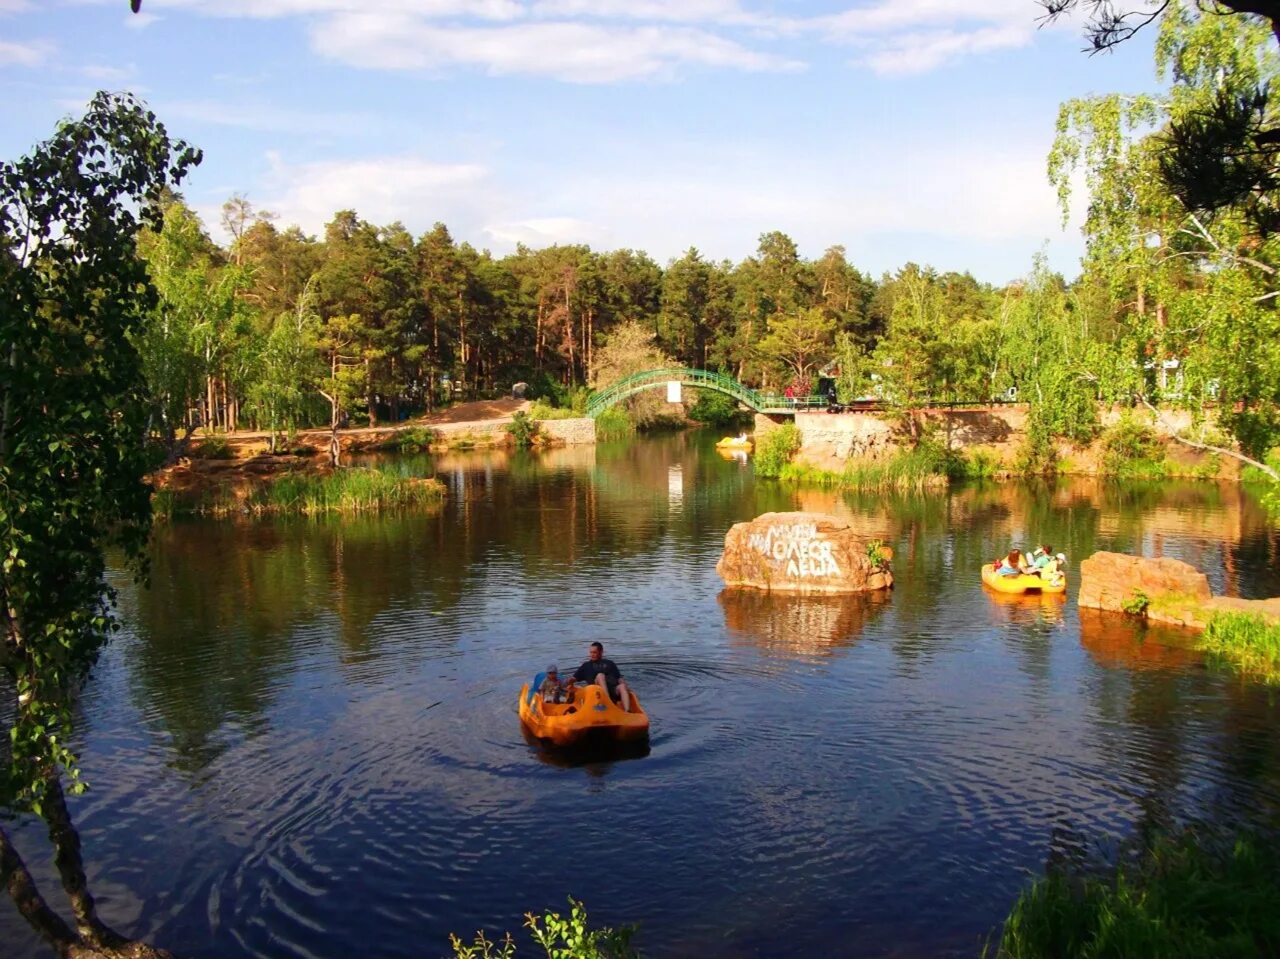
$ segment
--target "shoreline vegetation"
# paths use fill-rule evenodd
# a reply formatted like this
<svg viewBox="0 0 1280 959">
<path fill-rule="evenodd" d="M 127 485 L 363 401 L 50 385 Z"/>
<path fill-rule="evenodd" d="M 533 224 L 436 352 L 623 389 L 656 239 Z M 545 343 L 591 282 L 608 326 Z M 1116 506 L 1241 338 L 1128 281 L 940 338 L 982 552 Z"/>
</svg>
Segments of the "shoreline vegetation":
<svg viewBox="0 0 1280 959">
<path fill-rule="evenodd" d="M 239 471 L 221 473 L 192 485 L 162 485 L 154 491 L 152 502 L 153 517 L 159 522 L 189 516 L 213 517 L 287 515 L 313 516 L 354 513 L 435 505 L 443 501 L 445 486 L 437 479 L 414 474 L 396 463 L 376 466 L 351 466 L 334 469 L 302 467 L 272 476 L 255 475 Z"/>
</svg>

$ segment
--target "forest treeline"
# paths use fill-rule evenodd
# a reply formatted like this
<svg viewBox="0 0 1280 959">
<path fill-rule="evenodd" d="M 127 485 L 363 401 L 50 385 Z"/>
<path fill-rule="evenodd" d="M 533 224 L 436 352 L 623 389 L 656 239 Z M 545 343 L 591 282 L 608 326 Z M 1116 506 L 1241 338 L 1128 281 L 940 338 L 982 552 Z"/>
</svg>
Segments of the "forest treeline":
<svg viewBox="0 0 1280 959">
<path fill-rule="evenodd" d="M 224 205 L 221 220 L 230 242 L 221 248 L 177 195 L 170 198 L 161 231 L 144 234 L 139 245 L 161 298 L 139 342 L 156 405 L 155 426 L 173 449 L 196 424 L 221 429 L 249 425 L 279 431 L 366 415 L 372 423 L 430 409 L 444 397 L 504 394 L 518 380 L 563 406 L 629 368 L 608 346 L 626 344 L 637 368 L 664 362 L 725 372 L 752 386 L 808 390 L 819 370 L 835 375 L 842 399 L 873 394 L 915 427 L 912 411 L 926 404 L 1015 396 L 1031 405 L 1032 464 L 1051 465 L 1055 440 L 1085 441 L 1098 431 L 1098 401 L 1184 405 L 1201 414 L 1194 441 L 1240 451 L 1260 464 L 1280 438 L 1280 247 L 1256 208 L 1271 199 L 1255 195 L 1210 209 L 1189 208 L 1162 176 L 1171 124 L 1193 121 L 1212 101 L 1274 81 L 1278 59 L 1267 27 L 1245 18 L 1202 15 L 1194 4 L 1175 4 L 1160 22 L 1155 53 L 1166 88 L 1158 94 L 1100 96 L 1063 103 L 1047 172 L 1068 212 L 1074 184 L 1085 182 L 1087 251 L 1081 275 L 1069 283 L 1033 256 L 1026 276 L 1002 287 L 912 263 L 875 279 L 850 262 L 840 245 L 811 260 L 780 230 L 760 235 L 755 253 L 738 263 L 709 260 L 694 247 L 663 265 L 638 250 L 595 251 L 577 244 L 518 250 L 501 258 L 454 239 L 443 223 L 416 237 L 401 224 L 376 225 L 349 210 L 337 212 L 318 238 L 285 228 L 238 195 Z"/>
</svg>

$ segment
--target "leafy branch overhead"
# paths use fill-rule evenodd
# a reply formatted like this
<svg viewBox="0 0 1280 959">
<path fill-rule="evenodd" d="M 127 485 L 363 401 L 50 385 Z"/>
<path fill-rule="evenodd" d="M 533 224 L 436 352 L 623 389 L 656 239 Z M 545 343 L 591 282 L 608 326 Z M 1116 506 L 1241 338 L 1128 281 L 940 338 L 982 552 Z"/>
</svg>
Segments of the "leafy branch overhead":
<svg viewBox="0 0 1280 959">
<path fill-rule="evenodd" d="M 1227 209 L 1238 209 L 1263 237 L 1280 230 L 1280 125 L 1272 82 L 1246 67 L 1244 76 L 1232 75 L 1232 82 L 1216 86 L 1202 98 L 1170 118 L 1163 131 L 1162 148 L 1155 165 L 1169 189 L 1187 209 L 1213 215 Z M 1156 22 L 1238 21 L 1267 32 L 1273 40 L 1280 40 L 1280 0 L 1166 0 L 1144 4 L 1099 0 L 1039 0 L 1048 22 L 1076 10 L 1087 14 L 1085 33 L 1093 52 L 1109 51 Z M 1220 22 L 1217 43 L 1191 50 L 1188 62 L 1170 62 L 1168 50 L 1159 39 L 1156 46 L 1163 65 L 1184 78 L 1199 69 L 1235 28 Z"/>
</svg>

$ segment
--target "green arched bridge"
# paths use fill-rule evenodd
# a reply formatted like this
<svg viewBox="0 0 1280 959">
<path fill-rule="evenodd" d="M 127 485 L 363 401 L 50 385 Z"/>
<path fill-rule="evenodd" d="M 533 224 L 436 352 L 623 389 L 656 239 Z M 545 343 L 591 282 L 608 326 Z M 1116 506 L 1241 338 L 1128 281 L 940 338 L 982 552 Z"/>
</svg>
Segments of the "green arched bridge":
<svg viewBox="0 0 1280 959">
<path fill-rule="evenodd" d="M 712 390 L 726 394 L 758 413 L 777 414 L 790 414 L 799 410 L 825 408 L 829 402 L 826 396 L 788 397 L 781 394 L 767 394 L 749 388 L 727 375 L 698 369 L 684 368 L 669 368 L 646 371 L 630 375 L 593 395 L 587 406 L 587 415 L 593 418 L 622 400 L 649 389 L 665 388 L 667 383 L 674 381 L 686 386 Z"/>
</svg>

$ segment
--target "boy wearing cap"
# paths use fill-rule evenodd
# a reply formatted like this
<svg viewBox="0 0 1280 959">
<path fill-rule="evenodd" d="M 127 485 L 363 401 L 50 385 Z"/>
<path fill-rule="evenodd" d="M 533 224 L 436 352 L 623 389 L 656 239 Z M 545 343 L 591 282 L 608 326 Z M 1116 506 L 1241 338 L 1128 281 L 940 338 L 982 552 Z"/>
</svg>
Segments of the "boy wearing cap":
<svg viewBox="0 0 1280 959">
<path fill-rule="evenodd" d="M 553 664 L 546 669 L 546 676 L 538 690 L 543 699 L 544 703 L 564 703 L 564 687 L 558 677 L 557 665 Z"/>
</svg>

